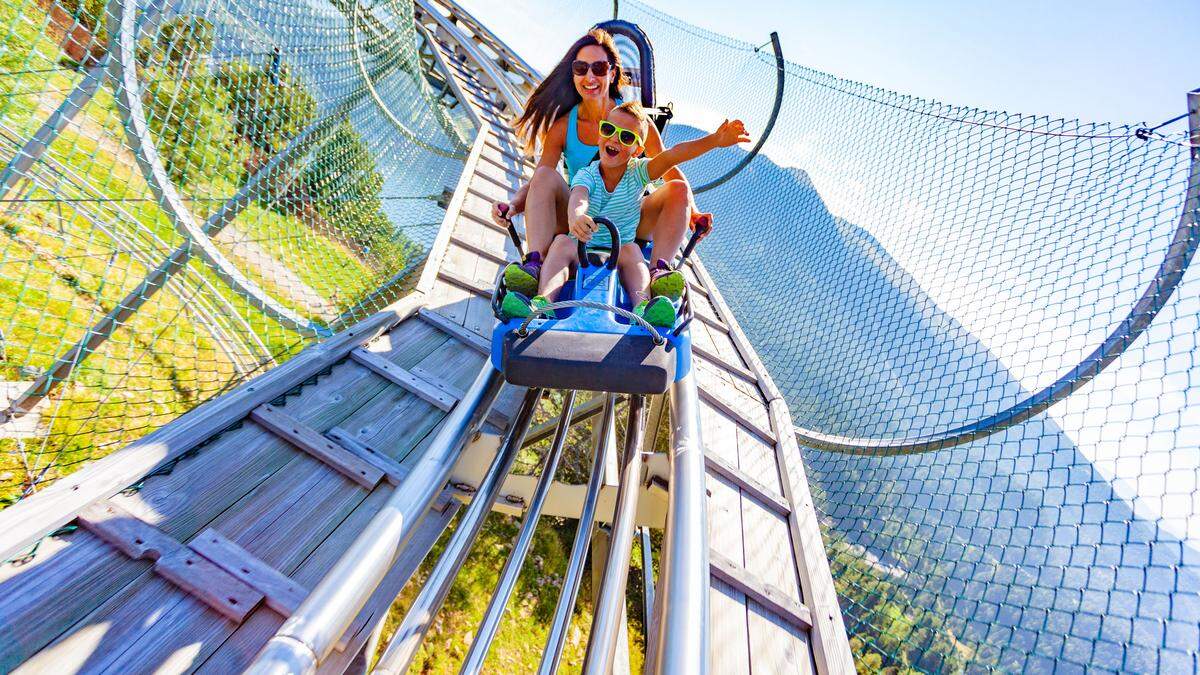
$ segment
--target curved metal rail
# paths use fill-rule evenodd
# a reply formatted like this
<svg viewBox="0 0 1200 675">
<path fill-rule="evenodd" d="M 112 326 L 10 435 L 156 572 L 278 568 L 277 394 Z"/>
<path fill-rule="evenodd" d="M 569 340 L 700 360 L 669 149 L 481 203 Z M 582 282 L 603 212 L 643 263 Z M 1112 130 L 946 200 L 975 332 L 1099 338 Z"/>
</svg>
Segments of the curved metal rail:
<svg viewBox="0 0 1200 675">
<path fill-rule="evenodd" d="M 1020 423 L 1046 410 L 1092 380 L 1121 355 L 1143 334 L 1174 293 L 1200 244 L 1200 109 L 1200 88 L 1188 94 L 1189 128 L 1192 141 L 1190 167 L 1182 214 L 1164 258 L 1156 273 L 1128 314 L 1100 345 L 1079 363 L 1050 384 L 1007 409 L 971 423 L 948 430 L 919 436 L 885 439 L 852 437 L 825 433 L 795 426 L 796 437 L 801 443 L 819 449 L 859 455 L 893 455 L 921 453 L 950 447 L 988 436 Z"/>
<path fill-rule="evenodd" d="M 777 73 L 775 97 L 771 114 L 760 138 L 750 151 L 732 168 L 724 175 L 692 190 L 694 194 L 699 194 L 717 187 L 731 179 L 748 165 L 758 154 L 768 138 L 776 123 L 783 99 L 785 83 L 785 65 L 777 32 L 771 32 L 770 39 L 775 56 Z"/>
<path fill-rule="evenodd" d="M 450 141 L 458 143 L 458 147 L 449 149 L 429 143 L 411 130 L 394 114 L 378 92 L 365 64 L 359 40 L 361 1 L 355 0 L 351 9 L 350 32 L 350 42 L 357 68 L 364 84 L 377 107 L 398 131 L 410 142 L 432 153 L 449 158 L 463 160 L 468 154 L 466 146 L 456 134 L 449 136 Z M 439 119 L 443 130 L 454 130 L 453 124 L 446 120 Z M 436 116 L 443 118 L 445 113 L 438 107 L 434 106 Z M 418 76 L 415 80 L 421 87 L 422 79 Z"/>
<path fill-rule="evenodd" d="M 135 59 L 137 33 L 136 3 L 110 0 L 109 9 L 117 28 L 112 38 L 112 51 L 116 56 L 111 65 L 116 91 L 115 100 L 125 128 L 129 145 L 156 200 L 176 228 L 199 252 L 200 256 L 231 289 L 250 300 L 259 309 L 278 322 L 306 336 L 327 337 L 334 333 L 329 328 L 305 318 L 279 303 L 243 274 L 221 252 L 185 204 L 168 175 L 151 133 L 143 102 L 142 89 Z"/>
</svg>

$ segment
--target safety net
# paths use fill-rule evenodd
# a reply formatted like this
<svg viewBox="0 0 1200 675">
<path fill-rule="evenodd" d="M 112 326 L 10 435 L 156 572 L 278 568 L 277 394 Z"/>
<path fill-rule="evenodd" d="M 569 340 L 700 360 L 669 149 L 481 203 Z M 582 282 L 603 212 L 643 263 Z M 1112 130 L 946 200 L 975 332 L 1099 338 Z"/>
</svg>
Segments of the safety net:
<svg viewBox="0 0 1200 675">
<path fill-rule="evenodd" d="M 737 175 L 719 181 L 747 157 L 748 147 L 713 152 L 684 166 L 701 208 L 715 213 L 716 230 L 698 251 L 792 410 L 853 649 L 863 671 L 1192 671 L 1200 667 L 1200 364 L 1196 363 L 1200 286 L 1187 265 L 1200 237 L 1195 221 L 1198 205 L 1186 118 L 1156 129 L 973 109 L 899 94 L 778 60 L 767 34 L 757 46 L 716 34 L 636 2 L 620 2 L 617 16 L 640 25 L 654 44 L 658 102 L 675 106 L 667 145 L 713 130 L 723 118 L 743 118 L 756 140 L 774 123 L 759 153 Z M 613 17 L 613 3 L 522 3 L 528 29 L 503 31 L 509 20 L 482 6 L 476 9 L 516 51 L 535 40 L 565 48 L 590 24 Z M 1187 113 L 1187 92 L 1180 92 L 1179 113 Z"/>
<path fill-rule="evenodd" d="M 409 272 L 418 268 L 444 216 L 445 191 L 455 185 L 465 156 L 469 122 L 444 97 L 426 40 L 414 23 L 412 3 L 106 0 L 1 0 L 0 5 L 0 369 L 0 500 L 8 504 L 155 428 L 392 302 L 409 288 Z"/>
</svg>

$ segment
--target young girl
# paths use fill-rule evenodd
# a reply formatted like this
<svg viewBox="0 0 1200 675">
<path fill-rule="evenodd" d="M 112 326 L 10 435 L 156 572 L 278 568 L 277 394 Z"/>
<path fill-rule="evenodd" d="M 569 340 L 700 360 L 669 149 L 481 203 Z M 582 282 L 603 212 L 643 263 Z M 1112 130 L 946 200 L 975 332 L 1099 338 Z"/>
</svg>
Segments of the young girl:
<svg viewBox="0 0 1200 675">
<path fill-rule="evenodd" d="M 695 140 L 681 143 L 650 158 L 642 157 L 649 120 L 639 104 L 631 102 L 616 106 L 599 125 L 600 159 L 579 170 L 572 179 L 567 215 L 570 234 L 555 236 L 538 279 L 538 294 L 532 298 L 511 290 L 502 301 L 501 310 L 505 318 L 529 316 L 532 310 L 553 302 L 569 276 L 570 266 L 578 263 L 576 240 L 585 242 L 592 248 L 607 248 L 612 244 L 607 229 L 599 229 L 594 218 L 605 217 L 612 221 L 620 235 L 619 273 L 624 288 L 635 304 L 634 312 L 656 326 L 673 326 L 677 317 L 677 304 L 684 287 L 682 274 L 670 268 L 669 261 L 658 259 L 653 279 L 635 239 L 640 218 L 643 192 L 648 185 L 682 162 L 696 158 L 715 148 L 732 146 L 750 140 L 741 121 L 725 121 L 716 132 Z"/>
</svg>

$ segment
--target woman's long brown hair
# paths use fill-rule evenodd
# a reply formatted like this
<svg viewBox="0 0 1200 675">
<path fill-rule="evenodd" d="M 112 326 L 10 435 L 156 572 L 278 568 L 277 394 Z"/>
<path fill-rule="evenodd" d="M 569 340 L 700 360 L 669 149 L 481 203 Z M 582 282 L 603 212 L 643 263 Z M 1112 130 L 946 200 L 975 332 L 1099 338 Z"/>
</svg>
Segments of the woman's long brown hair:
<svg viewBox="0 0 1200 675">
<path fill-rule="evenodd" d="M 587 46 L 599 46 L 607 52 L 611 70 L 616 74 L 610 85 L 608 95 L 613 100 L 620 97 L 620 86 L 626 81 L 616 46 L 611 35 L 602 29 L 594 28 L 575 42 L 566 52 L 560 61 L 530 95 L 525 105 L 523 113 L 516 123 L 517 133 L 525 138 L 527 148 L 532 152 L 536 143 L 554 122 L 563 114 L 582 100 L 574 85 L 572 64 L 581 49 Z"/>
</svg>

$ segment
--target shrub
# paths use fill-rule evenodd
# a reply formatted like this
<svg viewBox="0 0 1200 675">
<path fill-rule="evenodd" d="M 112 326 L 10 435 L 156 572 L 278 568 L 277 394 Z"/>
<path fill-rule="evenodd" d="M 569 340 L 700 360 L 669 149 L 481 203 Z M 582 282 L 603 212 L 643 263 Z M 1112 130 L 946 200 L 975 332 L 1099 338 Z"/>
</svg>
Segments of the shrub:
<svg viewBox="0 0 1200 675">
<path fill-rule="evenodd" d="M 232 115 L 235 132 L 256 149 L 270 153 L 276 151 L 302 131 L 315 117 L 316 101 L 303 84 L 290 76 L 285 67 L 280 67 L 274 72 L 269 68 L 256 67 L 245 61 L 239 60 L 223 64 L 218 70 L 216 78 L 228 93 L 227 108 Z"/>
</svg>

